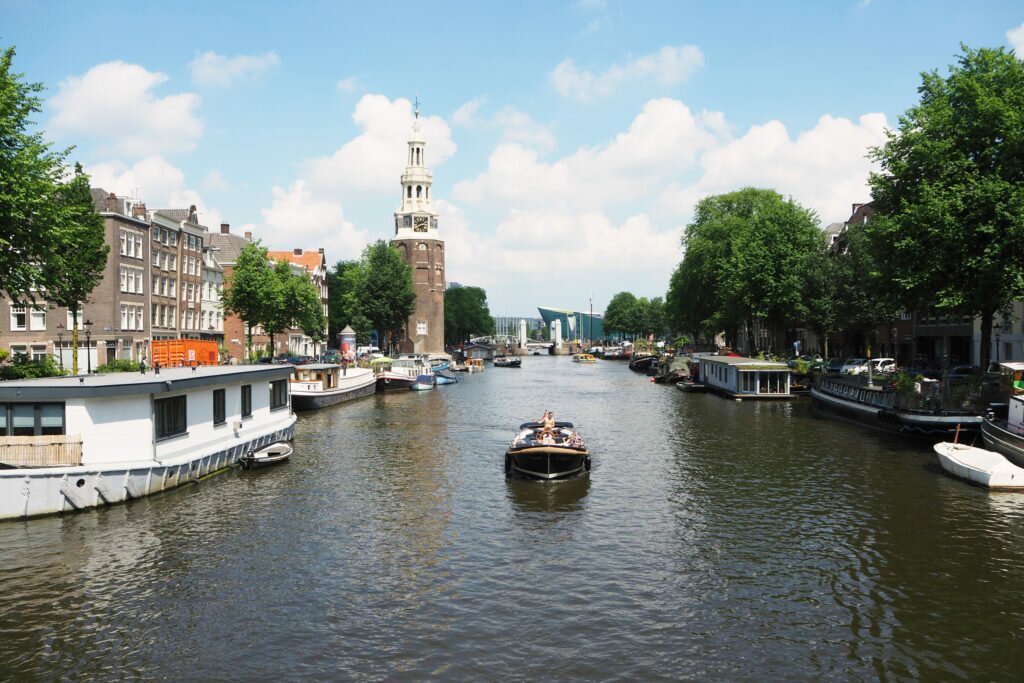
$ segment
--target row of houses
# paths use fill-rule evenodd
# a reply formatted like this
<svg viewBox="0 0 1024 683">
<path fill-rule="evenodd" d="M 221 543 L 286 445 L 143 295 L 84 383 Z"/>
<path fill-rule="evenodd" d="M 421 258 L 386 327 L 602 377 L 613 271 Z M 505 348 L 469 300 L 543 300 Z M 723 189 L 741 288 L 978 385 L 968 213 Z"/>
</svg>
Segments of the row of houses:
<svg viewBox="0 0 1024 683">
<path fill-rule="evenodd" d="M 979 365 L 981 356 L 981 318 L 968 315 L 938 315 L 932 311 L 904 311 L 868 335 L 848 333 L 831 337 L 828 341 L 828 354 L 832 356 L 860 356 L 866 354 L 869 346 L 872 357 L 890 357 L 896 359 L 898 365 L 905 367 L 935 366 L 944 368 L 960 364 Z M 989 356 L 994 361 L 1024 358 L 1024 302 L 1016 302 L 1006 316 L 996 315 Z M 846 249 L 844 235 L 850 226 L 868 223 L 875 211 L 871 203 L 854 203 L 850 217 L 845 221 L 831 224 L 825 228 L 831 250 L 842 253 Z M 800 328 L 788 331 L 781 347 L 784 353 L 793 350 L 793 341 L 800 341 L 803 350 L 825 352 L 825 343 L 808 330 Z"/>
<path fill-rule="evenodd" d="M 229 224 L 221 224 L 215 233 L 200 223 L 195 205 L 185 209 L 148 209 L 142 201 L 93 188 L 93 203 L 104 221 L 105 239 L 110 248 L 102 279 L 78 314 L 78 350 L 72 348 L 72 312 L 38 297 L 35 303 L 0 299 L 0 348 L 37 359 L 53 355 L 66 369 L 71 367 L 74 353 L 78 354 L 80 368 L 95 368 L 116 359 L 140 360 L 149 356 L 150 341 L 179 338 L 217 341 L 223 357 L 241 360 L 245 357 L 245 322 L 223 310 L 222 295 L 239 254 L 252 240 L 252 233 L 232 234 Z M 327 312 L 327 264 L 323 249 L 312 251 L 269 252 L 271 259 L 289 261 L 295 271 L 306 274 L 319 291 L 325 316 Z M 295 328 L 276 338 L 273 354 L 315 355 L 320 350 L 313 340 Z M 254 348 L 269 353 L 269 339 L 258 327 L 254 329 Z"/>
</svg>

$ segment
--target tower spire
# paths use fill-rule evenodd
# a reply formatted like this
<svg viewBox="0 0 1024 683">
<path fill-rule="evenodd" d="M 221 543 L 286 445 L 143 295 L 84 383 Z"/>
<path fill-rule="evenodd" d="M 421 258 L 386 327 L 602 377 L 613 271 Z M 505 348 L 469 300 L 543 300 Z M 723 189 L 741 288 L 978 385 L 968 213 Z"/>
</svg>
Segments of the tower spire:
<svg viewBox="0 0 1024 683">
<path fill-rule="evenodd" d="M 414 102 L 414 114 L 416 119 L 420 118 L 419 117 L 419 105 L 418 94 L 416 94 Z"/>
</svg>

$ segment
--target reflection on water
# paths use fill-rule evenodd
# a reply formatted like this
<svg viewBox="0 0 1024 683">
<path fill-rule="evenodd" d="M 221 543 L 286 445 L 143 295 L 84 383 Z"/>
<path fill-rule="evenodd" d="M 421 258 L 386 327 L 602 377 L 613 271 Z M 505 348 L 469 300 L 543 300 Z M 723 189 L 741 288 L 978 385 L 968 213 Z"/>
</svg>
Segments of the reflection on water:
<svg viewBox="0 0 1024 683">
<path fill-rule="evenodd" d="M 590 487 L 590 476 L 588 472 L 576 477 L 559 481 L 536 481 L 510 476 L 505 478 L 509 498 L 518 511 L 528 513 L 561 513 L 582 510 L 584 506 L 584 499 Z"/>
<path fill-rule="evenodd" d="M 82 515 L 0 524 L 0 680 L 131 677 L 182 680 L 501 678 L 523 679 L 1011 679 L 1024 664 L 1024 618 L 1015 607 L 1024 597 L 1024 494 L 990 494 L 943 474 L 930 451 L 813 415 L 806 400 L 783 403 L 734 402 L 657 385 L 615 363 L 573 364 L 568 358 L 528 357 L 521 370 L 493 369 L 430 392 L 393 393 L 300 415 L 292 461 L 278 468 L 228 473 L 154 497 Z M 595 464 L 590 474 L 557 483 L 505 478 L 502 457 L 517 426 L 548 409 L 574 424 L 586 437 Z"/>
</svg>

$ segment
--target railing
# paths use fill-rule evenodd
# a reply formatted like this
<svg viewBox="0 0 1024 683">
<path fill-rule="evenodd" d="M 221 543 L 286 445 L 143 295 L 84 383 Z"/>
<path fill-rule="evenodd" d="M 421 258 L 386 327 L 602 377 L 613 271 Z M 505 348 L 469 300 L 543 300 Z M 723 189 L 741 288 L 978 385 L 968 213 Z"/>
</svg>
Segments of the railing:
<svg viewBox="0 0 1024 683">
<path fill-rule="evenodd" d="M 81 464 L 82 448 L 82 435 L 46 435 L 44 436 L 0 436 L 0 464 L 18 467 L 49 467 L 77 465 Z"/>
</svg>

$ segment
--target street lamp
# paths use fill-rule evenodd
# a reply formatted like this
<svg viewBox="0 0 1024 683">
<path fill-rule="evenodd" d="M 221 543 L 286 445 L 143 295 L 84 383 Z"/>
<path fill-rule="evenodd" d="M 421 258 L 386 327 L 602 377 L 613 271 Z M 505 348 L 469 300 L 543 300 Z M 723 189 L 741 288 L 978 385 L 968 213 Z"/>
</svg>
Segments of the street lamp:
<svg viewBox="0 0 1024 683">
<path fill-rule="evenodd" d="M 58 331 L 58 337 L 59 359 L 60 366 L 62 371 L 64 370 L 63 361 L 63 348 L 62 339 L 65 328 L 65 325 L 62 323 L 58 323 L 56 327 Z"/>
<path fill-rule="evenodd" d="M 93 323 L 88 319 L 82 324 L 85 328 L 87 345 L 87 374 L 91 374 L 91 327 Z"/>
</svg>

